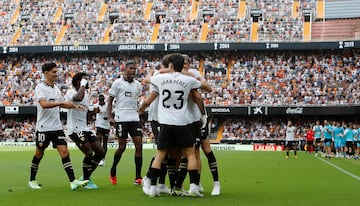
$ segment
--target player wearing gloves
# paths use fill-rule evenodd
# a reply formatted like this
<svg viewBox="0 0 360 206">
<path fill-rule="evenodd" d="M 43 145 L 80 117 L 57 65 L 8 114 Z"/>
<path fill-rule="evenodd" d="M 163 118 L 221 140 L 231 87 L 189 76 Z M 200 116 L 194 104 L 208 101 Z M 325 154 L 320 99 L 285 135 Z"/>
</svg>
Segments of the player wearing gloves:
<svg viewBox="0 0 360 206">
<path fill-rule="evenodd" d="M 67 128 L 69 133 L 69 137 L 75 142 L 77 146 L 85 155 L 82 163 L 83 171 L 83 175 L 82 179 L 90 181 L 84 188 L 89 189 L 96 189 L 99 187 L 91 181 L 90 177 L 91 175 L 97 167 L 104 154 L 104 151 L 99 141 L 95 135 L 91 131 L 87 124 L 88 100 L 89 102 L 88 95 L 85 90 L 89 87 L 88 81 L 83 77 L 87 77 L 86 73 L 78 73 L 73 76 L 72 82 L 73 88 L 67 91 L 65 98 L 70 101 L 72 101 L 77 105 L 81 105 L 84 109 L 81 110 L 77 109 L 69 109 L 67 113 Z"/>
</svg>

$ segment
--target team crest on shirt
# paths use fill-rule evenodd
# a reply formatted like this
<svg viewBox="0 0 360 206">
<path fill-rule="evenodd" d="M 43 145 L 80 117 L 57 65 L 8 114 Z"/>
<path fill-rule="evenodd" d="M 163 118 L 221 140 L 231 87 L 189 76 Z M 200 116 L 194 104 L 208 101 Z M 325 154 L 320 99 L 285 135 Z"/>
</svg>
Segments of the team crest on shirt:
<svg viewBox="0 0 360 206">
<path fill-rule="evenodd" d="M 125 96 L 127 97 L 131 97 L 132 95 L 132 93 L 130 92 L 125 92 Z"/>
</svg>

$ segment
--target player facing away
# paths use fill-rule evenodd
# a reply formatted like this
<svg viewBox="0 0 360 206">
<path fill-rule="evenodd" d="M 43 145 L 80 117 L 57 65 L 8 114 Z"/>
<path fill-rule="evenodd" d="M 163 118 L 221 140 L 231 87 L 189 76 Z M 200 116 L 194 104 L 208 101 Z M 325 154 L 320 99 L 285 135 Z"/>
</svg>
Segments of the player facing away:
<svg viewBox="0 0 360 206">
<path fill-rule="evenodd" d="M 154 135 L 155 142 L 156 146 L 158 142 L 158 138 L 160 130 L 160 125 L 158 121 L 158 98 L 156 98 L 151 104 L 149 107 L 148 112 L 148 119 L 151 123 L 151 129 Z M 161 193 L 168 194 L 172 191 L 165 185 L 167 171 L 168 167 L 167 166 L 167 162 L 168 164 L 167 158 L 165 158 L 161 165 L 161 170 L 158 183 L 157 185 L 157 189 L 158 193 Z M 150 79 L 153 75 L 158 75 L 160 69 L 164 69 L 164 67 L 168 68 L 168 62 L 166 56 L 163 59 L 162 63 L 157 65 L 154 70 L 151 70 L 144 80 L 145 83 L 150 83 Z M 155 155 L 150 162 L 149 164 L 149 168 L 146 175 L 144 177 L 142 182 L 143 188 L 144 193 L 148 193 L 148 189 L 146 188 L 150 187 L 151 181 L 148 177 L 149 171 L 153 162 L 155 158 Z M 152 93 L 154 87 L 150 84 L 150 93 Z"/>
<path fill-rule="evenodd" d="M 297 158 L 297 141 L 295 140 L 296 136 L 296 127 L 294 126 L 293 125 L 291 121 L 288 121 L 286 129 L 286 138 L 285 136 L 286 144 L 285 143 L 286 151 L 286 157 L 288 160 L 289 156 L 289 151 L 292 150 L 294 151 L 294 157 Z"/>
<path fill-rule="evenodd" d="M 196 155 L 198 162 L 198 178 L 200 181 L 201 172 L 201 168 L 200 149 L 200 145 L 208 161 L 208 165 L 212 175 L 213 179 L 213 187 L 211 195 L 220 195 L 220 185 L 218 173 L 218 168 L 216 159 L 214 154 L 211 149 L 210 144 L 208 137 L 209 131 L 206 112 L 204 108 L 203 101 L 196 103 L 191 98 L 188 103 L 190 111 L 193 116 L 193 131 L 195 136 L 197 140 L 196 149 Z M 180 163 L 176 181 L 174 191 L 173 189 L 173 194 L 178 195 L 183 193 L 182 189 L 182 185 L 186 175 L 187 160 L 183 157 Z M 184 61 L 184 65 L 183 72 L 188 72 L 197 79 L 206 82 L 206 81 L 201 75 L 199 71 L 195 69 L 191 69 L 191 60 L 189 56 L 183 53 Z M 212 90 L 209 84 L 208 86 L 203 89 L 208 92 L 212 92 Z M 199 181 L 199 189 L 201 193 L 203 188 Z M 201 100 L 201 96 L 199 98 L 195 98 Z M 197 106 L 201 103 L 201 107 Z"/>
<path fill-rule="evenodd" d="M 96 129 L 96 135 L 100 142 L 101 142 L 104 152 L 104 154 L 101 161 L 99 162 L 99 166 L 104 166 L 105 164 L 105 159 L 107 151 L 107 145 L 110 132 L 110 124 L 107 113 L 107 104 L 105 101 L 105 96 L 101 93 L 98 97 L 98 104 L 94 105 L 94 112 L 96 115 L 95 125 Z"/>
<path fill-rule="evenodd" d="M 116 172 L 117 166 L 120 161 L 122 155 L 126 148 L 126 141 L 129 135 L 130 135 L 135 146 L 135 176 L 134 185 L 141 185 L 142 179 L 141 175 L 142 161 L 142 125 L 137 111 L 138 103 L 138 99 L 142 92 L 142 86 L 139 81 L 135 80 L 136 70 L 135 62 L 128 62 L 125 66 L 124 75 L 113 82 L 109 91 L 109 96 L 107 112 L 109 116 L 110 123 L 115 125 L 116 135 L 118 139 L 119 147 L 115 152 L 113 162 L 110 173 L 110 180 L 113 185 L 117 184 Z M 113 104 L 114 99 L 116 102 L 114 109 L 115 117 L 112 116 Z"/>
<path fill-rule="evenodd" d="M 90 129 L 87 124 L 87 119 L 89 96 L 86 90 L 89 86 L 88 85 L 88 80 L 86 80 L 87 74 L 81 72 L 75 74 L 72 79 L 72 88 L 67 91 L 65 98 L 70 101 L 74 101 L 74 104 L 79 105 L 83 107 L 83 109 L 69 109 L 67 113 L 67 128 L 70 138 L 74 141 L 77 146 L 82 152 L 84 156 L 82 163 L 83 175 L 82 179 L 90 181 L 84 188 L 89 189 L 97 189 L 98 187 L 90 178 L 93 172 L 94 172 L 103 156 L 104 152 L 103 148 L 101 146 L 100 142 L 95 135 Z"/>
<path fill-rule="evenodd" d="M 139 109 L 139 113 L 144 112 L 145 108 L 149 106 L 154 99 L 158 96 L 159 100 L 158 109 L 158 120 L 160 124 L 160 132 L 157 147 L 157 153 L 150 169 L 149 176 L 151 180 L 151 185 L 149 191 L 149 197 L 155 197 L 159 195 L 156 189 L 157 180 L 160 175 L 162 162 L 168 154 L 169 150 L 171 154 L 176 148 L 180 148 L 183 154 L 188 160 L 188 168 L 190 183 L 189 195 L 196 197 L 203 197 L 196 184 L 197 180 L 197 162 L 195 154 L 195 139 L 191 130 L 192 116 L 188 108 L 188 103 L 189 95 L 197 89 L 201 87 L 201 82 L 192 77 L 187 76 L 181 73 L 184 62 L 184 57 L 180 54 L 174 53 L 169 56 L 169 68 L 171 72 L 154 76 L 149 80 L 155 89 L 143 103 Z"/>
<path fill-rule="evenodd" d="M 75 190 L 87 184 L 89 180 L 84 180 L 82 181 L 75 179 L 75 176 L 70 158 L 70 156 L 65 139 L 65 136 L 60 118 L 60 108 L 76 109 L 80 109 L 82 108 L 70 101 L 64 101 L 59 88 L 54 84 L 58 77 L 58 69 L 56 63 L 47 63 L 42 66 L 42 70 L 45 80 L 36 86 L 35 91 L 35 95 L 37 110 L 36 135 L 36 147 L 35 154 L 33 157 L 30 170 L 30 179 L 28 186 L 32 189 L 41 189 L 41 187 L 36 180 L 36 177 L 41 159 L 43 158 L 45 151 L 51 141 L 54 148 L 56 148 L 61 158 L 62 164 L 70 182 L 70 186 L 71 190 Z"/>
</svg>

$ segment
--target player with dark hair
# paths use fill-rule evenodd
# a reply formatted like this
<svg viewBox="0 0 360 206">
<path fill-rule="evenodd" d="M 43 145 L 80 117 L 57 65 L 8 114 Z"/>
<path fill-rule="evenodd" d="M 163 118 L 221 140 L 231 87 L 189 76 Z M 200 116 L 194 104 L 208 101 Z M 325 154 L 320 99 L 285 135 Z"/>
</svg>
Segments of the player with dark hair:
<svg viewBox="0 0 360 206">
<path fill-rule="evenodd" d="M 39 164 L 44 155 L 46 149 L 52 141 L 53 148 L 56 148 L 62 160 L 63 168 L 67 175 L 70 182 L 70 186 L 71 190 L 75 190 L 87 184 L 89 180 L 84 180 L 82 181 L 75 179 L 75 176 L 70 158 L 69 152 L 67 147 L 67 143 L 65 140 L 65 136 L 60 118 L 60 112 L 59 108 L 76 109 L 82 109 L 82 107 L 70 101 L 64 101 L 60 90 L 55 83 L 58 77 L 58 69 L 56 63 L 47 63 L 42 66 L 42 71 L 46 79 L 35 87 L 35 95 L 37 110 L 36 135 L 36 149 L 34 157 L 33 156 L 30 172 L 30 179 L 28 186 L 32 189 L 41 189 L 41 187 L 36 180 Z"/>
<path fill-rule="evenodd" d="M 101 143 L 104 150 L 104 154 L 101 161 L 99 162 L 99 166 L 104 166 L 105 164 L 105 159 L 107 151 L 107 145 L 110 132 L 110 124 L 107 113 L 107 104 L 105 101 L 105 96 L 101 93 L 98 97 L 98 104 L 94 105 L 94 112 L 96 115 L 95 125 L 96 129 L 96 135 L 99 140 Z"/>
<path fill-rule="evenodd" d="M 104 151 L 100 144 L 100 142 L 87 125 L 87 119 L 89 95 L 85 92 L 89 87 L 86 73 L 79 72 L 81 73 L 77 73 L 73 76 L 72 83 L 73 88 L 68 90 L 65 96 L 67 100 L 72 101 L 77 105 L 81 105 L 84 109 L 69 109 L 67 113 L 67 128 L 69 133 L 69 137 L 75 142 L 77 146 L 85 155 L 82 163 L 83 173 L 83 180 L 89 180 L 89 183 L 83 188 L 90 189 L 96 189 L 99 187 L 91 181 L 91 175 L 97 167 L 104 154 Z"/>
<path fill-rule="evenodd" d="M 296 128 L 292 123 L 291 121 L 288 121 L 286 128 L 286 134 L 285 138 L 286 142 L 285 141 L 286 155 L 286 159 L 290 158 L 289 157 L 289 151 L 292 150 L 294 151 L 294 158 L 297 158 L 297 142 L 296 140 L 297 136 L 296 132 Z"/>
<path fill-rule="evenodd" d="M 213 179 L 213 187 L 211 195 L 220 195 L 220 185 L 218 173 L 218 168 L 216 159 L 214 154 L 210 147 L 210 143 L 208 137 L 209 133 L 208 122 L 206 112 L 200 95 L 197 99 L 202 101 L 196 103 L 190 98 L 189 104 L 189 108 L 193 117 L 193 128 L 194 134 L 197 139 L 196 151 L 196 155 L 198 160 L 198 169 L 199 171 L 198 178 L 200 181 L 201 172 L 201 168 L 200 150 L 200 146 L 208 160 L 208 165 L 210 169 Z M 183 195 L 182 185 L 186 175 L 187 160 L 183 157 L 179 166 L 179 170 L 174 190 L 173 189 L 173 194 L 178 195 Z M 191 68 L 191 58 L 187 55 L 183 53 L 184 61 L 184 65 L 183 72 L 189 73 L 193 76 L 199 80 L 206 82 L 206 81 L 201 75 L 199 71 Z M 213 91 L 212 90 L 209 84 L 204 90 L 209 92 Z M 199 181 L 199 189 L 201 193 L 203 189 L 202 186 Z M 197 106 L 201 103 L 201 107 Z"/>
<path fill-rule="evenodd" d="M 142 161 L 143 161 L 142 156 L 142 125 L 140 121 L 139 114 L 137 113 L 138 99 L 142 92 L 142 86 L 140 82 L 135 79 L 136 71 L 136 67 L 135 62 L 128 62 L 125 66 L 124 75 L 113 82 L 109 91 L 110 97 L 109 95 L 107 111 L 109 117 L 110 123 L 115 125 L 117 139 L 118 137 L 119 147 L 115 152 L 113 162 L 110 173 L 110 180 L 113 185 L 117 184 L 116 171 L 117 164 L 119 163 L 122 155 L 126 148 L 126 142 L 129 134 L 130 135 L 135 146 L 135 176 L 134 185 L 141 185 L 142 179 L 141 175 Z M 113 100 L 116 100 L 116 104 L 114 108 L 115 116 L 112 116 L 113 104 Z"/>
<path fill-rule="evenodd" d="M 158 121 L 158 98 L 156 98 L 151 104 L 149 107 L 148 114 L 148 119 L 151 123 L 151 128 L 154 135 L 155 141 L 156 146 L 158 142 L 158 138 L 160 130 L 160 125 Z M 168 158 L 166 157 L 162 163 L 161 165 L 161 169 L 159 177 L 159 181 L 157 187 L 158 194 L 159 193 L 163 193 L 168 194 L 172 191 L 165 185 L 166 176 L 168 167 Z M 157 65 L 155 68 L 155 70 L 151 70 L 144 80 L 145 83 L 150 83 L 150 79 L 152 76 L 160 74 L 160 70 L 168 67 L 168 58 L 166 58 L 170 55 L 166 55 L 162 60 L 162 63 Z M 143 179 L 143 189 L 144 193 L 148 194 L 147 188 L 150 187 L 151 181 L 148 177 L 153 160 L 154 161 L 155 157 L 155 155 L 150 162 L 148 171 L 147 172 Z M 152 85 L 150 85 L 150 94 L 154 89 Z"/>
<path fill-rule="evenodd" d="M 319 120 L 318 119 L 312 129 L 314 131 L 315 145 L 315 156 L 317 156 L 318 151 L 322 152 L 322 141 L 323 137 L 322 136 L 322 132 L 323 128 L 322 125 L 321 125 Z"/>
<path fill-rule="evenodd" d="M 332 144 L 334 141 L 333 131 L 333 127 L 329 121 L 325 120 L 324 119 L 323 132 L 324 139 L 325 153 L 325 157 L 330 158 L 332 157 Z"/>
<path fill-rule="evenodd" d="M 158 147 L 157 153 L 150 169 L 149 176 L 151 180 L 151 185 L 148 193 L 151 198 L 159 195 L 156 189 L 157 180 L 161 171 L 161 164 L 170 151 L 172 157 L 177 148 L 181 149 L 182 153 L 188 160 L 188 169 L 190 180 L 190 186 L 189 195 L 196 197 L 204 197 L 199 191 L 198 185 L 196 185 L 197 179 L 197 162 L 195 154 L 195 139 L 191 130 L 192 116 L 188 108 L 188 99 L 192 92 L 198 92 L 195 90 L 202 86 L 201 82 L 192 77 L 187 76 L 181 73 L 184 62 L 184 58 L 181 54 L 175 53 L 168 57 L 170 72 L 153 76 L 150 81 L 154 87 L 154 91 L 150 95 L 142 104 L 139 109 L 139 113 L 144 112 L 145 108 L 149 106 L 155 98 L 159 98 L 158 111 L 159 113 L 158 118 L 160 125 L 160 131 L 157 149 Z"/>
</svg>

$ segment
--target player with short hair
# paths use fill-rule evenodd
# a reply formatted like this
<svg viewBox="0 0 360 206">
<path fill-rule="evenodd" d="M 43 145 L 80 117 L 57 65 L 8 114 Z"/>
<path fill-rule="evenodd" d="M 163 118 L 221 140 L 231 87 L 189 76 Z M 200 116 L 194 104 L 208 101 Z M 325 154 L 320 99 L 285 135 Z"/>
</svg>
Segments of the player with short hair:
<svg viewBox="0 0 360 206">
<path fill-rule="evenodd" d="M 314 131 L 315 145 L 315 156 L 319 155 L 318 154 L 318 151 L 322 152 L 321 146 L 322 148 L 322 137 L 323 139 L 322 134 L 323 126 L 321 125 L 319 120 L 318 119 L 312 129 Z"/>
<path fill-rule="evenodd" d="M 109 91 L 109 95 L 107 111 L 110 123 L 115 125 L 116 135 L 118 139 L 119 147 L 115 152 L 113 162 L 110 173 L 110 180 L 113 185 L 117 184 L 116 171 L 117 164 L 119 163 L 122 155 L 126 148 L 126 142 L 129 134 L 130 135 L 135 146 L 135 176 L 134 185 L 141 185 L 142 179 L 141 175 L 142 161 L 143 161 L 142 154 L 142 125 L 137 110 L 139 97 L 142 93 L 142 86 L 140 82 L 135 79 L 136 71 L 136 66 L 135 62 L 131 61 L 125 64 L 125 68 L 124 75 L 113 82 Z M 114 117 L 112 114 L 114 100 L 116 101 L 114 109 Z"/>
<path fill-rule="evenodd" d="M 66 101 L 65 102 L 60 90 L 55 83 L 58 77 L 58 69 L 56 63 L 45 63 L 42 67 L 42 71 L 45 77 L 45 80 L 37 85 L 35 89 L 35 97 L 37 109 L 36 136 L 36 147 L 35 154 L 32 160 L 30 171 L 30 179 L 28 186 L 32 189 L 41 189 L 41 185 L 36 180 L 39 164 L 44 155 L 46 149 L 52 141 L 53 148 L 56 148 L 62 160 L 63 168 L 67 175 L 70 182 L 70 186 L 71 190 L 75 190 L 87 184 L 88 180 L 81 181 L 76 179 L 71 161 L 69 152 L 67 147 L 67 143 L 65 139 L 65 135 L 60 117 L 60 108 L 75 109 L 81 109 L 82 107 L 70 101 Z"/>
<path fill-rule="evenodd" d="M 105 101 L 105 96 L 101 93 L 98 97 L 98 103 L 94 105 L 94 112 L 96 115 L 95 119 L 96 135 L 102 145 L 104 152 L 104 154 L 101 161 L 99 162 L 99 166 L 104 166 L 105 164 L 105 159 L 108 147 L 107 146 L 109 136 L 111 127 L 110 124 L 107 113 L 107 104 Z"/>
<path fill-rule="evenodd" d="M 333 132 L 333 126 L 326 120 L 324 120 L 323 132 L 324 140 L 325 151 L 326 151 L 325 157 L 330 158 L 332 157 L 332 142 L 334 141 Z"/>
<path fill-rule="evenodd" d="M 354 140 L 356 146 L 355 149 L 355 155 L 354 159 L 359 159 L 360 147 L 360 125 L 358 122 L 357 124 L 353 124 L 353 128 Z"/>
<path fill-rule="evenodd" d="M 158 140 L 158 138 L 160 130 L 160 125 L 158 121 L 158 98 L 156 98 L 150 105 L 148 111 L 148 121 L 150 121 L 151 125 L 151 129 L 154 135 L 155 143 L 157 146 Z M 163 193 L 168 194 L 171 192 L 169 188 L 165 185 L 166 176 L 168 167 L 167 168 L 168 160 L 169 159 L 165 158 L 161 165 L 161 171 L 159 177 L 159 181 L 157 185 L 157 189 L 158 193 Z M 160 74 L 160 70 L 168 67 L 167 54 L 163 59 L 161 64 L 158 64 L 155 68 L 155 70 L 151 70 L 144 80 L 145 83 L 149 83 L 152 76 Z M 147 172 L 143 179 L 143 192 L 148 195 L 148 191 L 147 188 L 150 187 L 151 181 L 148 177 L 150 172 L 151 165 L 155 158 L 155 155 L 150 162 L 148 171 Z M 150 83 L 150 93 L 153 91 L 153 87 Z"/>
<path fill-rule="evenodd" d="M 199 171 L 198 178 L 200 181 L 201 171 L 201 162 L 199 150 L 200 146 L 208 160 L 208 164 L 214 181 L 213 185 L 213 189 L 210 195 L 220 195 L 220 184 L 218 174 L 218 168 L 216 159 L 214 154 L 211 149 L 210 144 L 208 137 L 209 133 L 208 122 L 206 112 L 204 108 L 203 101 L 197 103 L 190 99 L 189 102 L 189 108 L 193 117 L 193 131 L 195 136 L 197 140 L 196 150 L 196 154 L 198 162 L 198 166 Z M 177 195 L 182 193 L 182 185 L 186 175 L 187 160 L 183 157 L 179 166 L 179 170 L 176 181 L 175 186 L 173 193 Z M 199 80 L 206 81 L 202 76 L 198 70 L 191 68 L 191 58 L 187 55 L 183 53 L 184 61 L 184 65 L 183 72 L 189 73 L 193 76 Z M 209 84 L 204 90 L 211 93 L 212 90 Z M 202 186 L 199 181 L 199 188 L 202 193 Z M 202 99 L 201 96 L 196 99 Z M 201 107 L 197 106 L 200 104 L 202 105 Z"/>
<path fill-rule="evenodd" d="M 169 66 L 170 72 L 153 76 L 150 81 L 155 87 L 155 91 L 144 101 L 139 109 L 139 113 L 144 112 L 145 108 L 148 107 L 155 98 L 159 98 L 158 111 L 159 113 L 158 118 L 160 125 L 160 130 L 157 153 L 150 169 L 149 178 L 151 178 L 151 184 L 148 196 L 153 197 L 157 196 L 156 185 L 161 169 L 161 164 L 167 155 L 169 151 L 176 151 L 176 148 L 181 148 L 182 153 L 188 160 L 188 169 L 190 180 L 190 185 L 189 196 L 203 197 L 196 184 L 197 180 L 197 162 L 195 154 L 195 139 L 191 131 L 192 116 L 188 107 L 188 99 L 192 92 L 198 92 L 195 90 L 202 86 L 201 82 L 192 77 L 187 76 L 181 73 L 184 62 L 184 58 L 181 54 L 175 53 L 169 56 Z"/>
<path fill-rule="evenodd" d="M 353 158 L 354 153 L 355 151 L 353 150 L 354 144 L 354 133 L 352 129 L 353 125 L 352 123 L 349 123 L 349 125 L 345 125 L 343 133 L 343 137 L 345 140 L 345 146 L 346 158 Z"/>
<path fill-rule="evenodd" d="M 67 113 L 67 127 L 70 138 L 76 143 L 77 147 L 81 150 L 84 155 L 84 158 L 82 162 L 83 174 L 82 179 L 90 181 L 84 188 L 89 189 L 97 189 L 98 187 L 91 179 L 90 177 L 97 167 L 104 154 L 104 151 L 100 144 L 99 140 L 97 138 L 90 129 L 87 124 L 87 116 L 89 105 L 89 96 L 86 91 L 89 87 L 86 73 L 81 72 L 75 74 L 72 79 L 72 88 L 67 91 L 65 98 L 70 101 L 73 101 L 75 105 L 80 105 L 85 109 L 69 109 Z"/>
<path fill-rule="evenodd" d="M 296 134 L 296 128 L 292 123 L 291 121 L 288 121 L 286 129 L 286 134 L 285 139 L 286 141 L 285 145 L 286 149 L 286 159 L 290 158 L 289 157 L 289 151 L 292 150 L 294 151 L 294 157 L 297 158 L 297 141 L 295 139 L 297 135 Z"/>
<path fill-rule="evenodd" d="M 306 132 L 306 138 L 307 144 L 306 142 L 308 154 L 312 154 L 314 150 L 314 148 L 315 132 L 311 129 L 311 125 L 309 125 Z"/>
<path fill-rule="evenodd" d="M 334 145 L 336 153 L 335 157 L 337 158 L 344 157 L 343 149 L 345 145 L 343 143 L 343 134 L 344 130 L 339 121 L 334 121 L 333 128 Z"/>
</svg>

